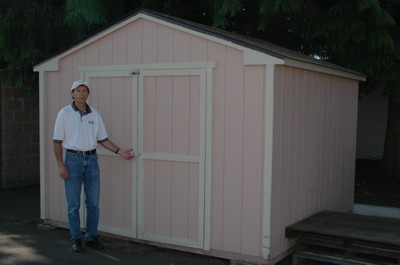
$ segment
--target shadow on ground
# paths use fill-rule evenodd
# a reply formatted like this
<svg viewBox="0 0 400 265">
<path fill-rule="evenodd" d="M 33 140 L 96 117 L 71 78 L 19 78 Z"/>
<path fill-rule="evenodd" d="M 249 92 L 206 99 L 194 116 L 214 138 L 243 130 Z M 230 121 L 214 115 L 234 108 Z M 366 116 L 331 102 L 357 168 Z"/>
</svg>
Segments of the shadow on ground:
<svg viewBox="0 0 400 265">
<path fill-rule="evenodd" d="M 42 223 L 40 219 L 40 190 L 39 186 L 23 188 L 4 190 L 0 190 L 0 264 L 9 265 L 43 265 L 47 264 L 66 265 L 94 264 L 99 265 L 128 265 L 132 264 L 145 265 L 185 265 L 189 264 L 194 265 L 228 265 L 231 261 L 211 257 L 136 243 L 126 240 L 104 236 L 100 238 L 107 249 L 101 252 L 85 249 L 84 253 L 72 253 L 68 237 L 68 230 L 58 228 L 46 231 L 38 228 L 38 225 Z M 355 202 L 400 208 L 400 195 L 399 184 L 383 177 L 380 160 L 361 161 L 357 161 L 355 184 Z M 289 256 L 276 265 L 291 265 L 291 257 Z"/>
<path fill-rule="evenodd" d="M 42 226 L 43 222 L 40 218 L 40 190 L 39 186 L 20 188 L 0 191 L 0 264 L 5 265 L 82 265 L 92 264 L 97 265 L 179 265 L 229 265 L 230 261 L 228 260 L 147 245 L 132 242 L 127 240 L 106 236 L 101 236 L 101 241 L 105 246 L 105 250 L 100 252 L 85 248 L 82 253 L 72 253 L 69 238 L 69 231 L 65 229 Z M 291 257 L 288 257 L 276 265 L 291 265 Z M 47 230 L 42 230 L 45 228 L 54 228 Z"/>
</svg>

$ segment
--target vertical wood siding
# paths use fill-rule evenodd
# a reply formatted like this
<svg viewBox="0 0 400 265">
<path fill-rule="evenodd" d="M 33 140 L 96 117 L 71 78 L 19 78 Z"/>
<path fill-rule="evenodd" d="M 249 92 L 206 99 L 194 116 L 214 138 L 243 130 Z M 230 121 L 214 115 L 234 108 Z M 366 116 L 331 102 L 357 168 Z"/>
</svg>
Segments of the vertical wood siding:
<svg viewBox="0 0 400 265">
<path fill-rule="evenodd" d="M 322 210 L 348 211 L 352 209 L 354 188 L 355 153 L 358 90 L 358 82 L 345 79 L 283 66 L 278 66 L 276 70 L 275 78 L 273 162 L 271 240 L 271 257 L 276 256 L 288 248 L 292 242 L 287 241 L 284 236 L 286 226 Z"/>
<path fill-rule="evenodd" d="M 48 161 L 46 165 L 46 171 L 47 175 L 46 186 L 47 195 L 46 200 L 47 209 L 46 210 L 48 218 L 52 220 L 63 221 L 67 221 L 65 213 L 67 212 L 64 199 L 65 197 L 64 183 L 58 175 L 58 170 L 54 155 L 52 139 L 53 135 L 54 123 L 61 104 L 61 99 L 60 90 L 55 88 L 60 87 L 59 73 L 48 73 L 46 80 L 46 84 L 49 89 L 46 94 L 47 98 L 46 102 L 48 103 L 45 120 L 49 121 L 46 134 L 48 134 L 46 148 L 46 156 L 43 160 Z"/>
<path fill-rule="evenodd" d="M 243 158 L 242 191 L 241 244 L 241 252 L 256 256 L 261 255 L 261 247 L 262 208 L 263 206 L 262 201 L 263 197 L 262 192 L 263 160 L 263 145 L 264 125 L 262 121 L 264 120 L 264 95 L 265 71 L 264 67 L 252 66 L 245 67 L 245 87 L 243 99 L 244 109 L 243 120 Z"/>
<path fill-rule="evenodd" d="M 243 67 L 242 52 L 213 43 L 208 43 L 208 59 L 216 61 L 217 67 L 214 71 L 213 82 L 213 123 L 212 180 L 211 247 L 214 249 L 256 256 L 261 256 L 261 226 L 262 208 L 261 204 L 262 196 L 262 168 L 263 112 L 264 66 Z"/>
<path fill-rule="evenodd" d="M 211 249 L 238 253 L 255 256 L 261 256 L 262 184 L 263 99 L 264 81 L 264 66 L 243 66 L 242 52 L 144 19 L 140 19 L 75 52 L 60 60 L 60 71 L 56 73 L 50 72 L 46 74 L 46 89 L 48 109 L 46 116 L 48 123 L 47 129 L 46 156 L 47 199 L 49 219 L 67 222 L 64 187 L 57 173 L 51 138 L 56 114 L 61 107 L 71 102 L 69 87 L 73 80 L 79 79 L 78 66 L 97 65 L 212 61 L 216 62 L 217 67 L 213 70 L 213 98 L 212 137 L 213 143 L 212 156 Z M 132 203 L 132 184 L 130 163 L 117 158 L 101 156 L 101 225 L 114 227 L 120 229 L 130 229 L 132 211 L 137 211 Z M 132 121 L 130 81 L 118 78 L 105 80 L 99 78 L 91 81 L 90 103 L 100 111 L 108 129 L 111 139 L 120 147 L 129 147 L 132 143 L 131 135 Z M 196 203 L 196 196 L 189 199 L 189 206 Z M 197 190 L 196 185 L 188 183 L 193 193 Z M 192 175 L 199 170 L 191 166 L 190 171 Z M 162 163 L 158 163 L 157 169 L 162 170 Z M 177 215 L 173 222 L 181 222 Z M 156 226 L 150 220 L 147 226 Z M 191 232 L 190 239 L 198 236 Z M 184 232 L 176 230 L 172 232 L 178 234 Z M 193 120 L 192 116 L 182 118 Z M 166 189 L 160 187 L 160 193 Z M 198 133 L 191 130 L 190 134 Z"/>
</svg>

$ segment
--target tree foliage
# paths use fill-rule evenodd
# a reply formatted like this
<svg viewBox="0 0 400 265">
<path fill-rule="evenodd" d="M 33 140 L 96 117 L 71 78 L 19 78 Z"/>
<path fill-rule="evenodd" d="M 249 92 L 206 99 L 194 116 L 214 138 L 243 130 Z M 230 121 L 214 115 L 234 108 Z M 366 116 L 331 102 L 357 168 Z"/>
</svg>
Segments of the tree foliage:
<svg viewBox="0 0 400 265">
<path fill-rule="evenodd" d="M 104 26 L 116 20 L 139 7 L 143 7 L 184 18 L 207 24 L 211 9 L 209 8 L 211 1 L 194 0 L 189 2 L 181 0 L 168 0 L 162 1 L 154 0 L 51 0 L 0 0 L 0 75 L 2 82 L 19 86 L 23 85 L 37 85 L 36 75 L 32 70 L 32 66 L 38 61 L 61 49 L 65 48 Z"/>
<path fill-rule="evenodd" d="M 49 5 L 48 3 L 26 0 L 18 1 L 0 1 L 0 66 L 3 80 L 8 81 L 13 81 L 15 84 L 20 85 L 28 81 L 32 81 L 32 66 L 34 61 L 44 56 L 51 51 L 51 47 L 59 44 L 59 39 L 52 35 L 54 31 L 59 29 L 56 24 L 60 25 L 59 14 L 60 12 L 57 5 Z"/>
<path fill-rule="evenodd" d="M 254 23 L 251 32 L 248 23 L 244 28 L 238 25 L 235 30 L 242 34 L 249 32 L 252 36 L 256 36 L 303 53 L 333 62 L 368 75 L 368 87 L 373 88 L 376 83 L 384 83 L 391 94 L 397 95 L 400 88 L 399 77 L 398 79 L 400 53 L 399 30 L 399 20 L 400 2 L 396 0 L 360 0 L 356 1 L 334 0 L 319 1 L 315 0 L 265 0 L 243 1 L 239 4 L 233 1 L 225 0 L 221 5 L 223 12 L 214 14 L 225 16 L 214 20 L 215 26 L 228 28 L 233 26 L 226 22 L 232 20 L 231 15 L 239 16 L 247 10 L 256 15 L 258 21 Z"/>
<path fill-rule="evenodd" d="M 84 37 L 93 27 L 107 23 L 106 22 L 106 12 L 103 1 L 92 0 L 78 1 L 71 0 L 67 0 L 65 8 L 66 9 L 65 14 L 64 21 L 67 26 L 72 26 L 76 31 L 74 35 L 80 37 Z"/>
</svg>

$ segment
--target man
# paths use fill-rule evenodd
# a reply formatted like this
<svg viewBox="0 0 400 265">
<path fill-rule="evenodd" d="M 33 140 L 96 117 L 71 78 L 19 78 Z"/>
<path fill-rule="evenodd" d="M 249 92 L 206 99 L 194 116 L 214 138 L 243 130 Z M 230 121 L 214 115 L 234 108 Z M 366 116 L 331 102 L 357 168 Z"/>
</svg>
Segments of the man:
<svg viewBox="0 0 400 265">
<path fill-rule="evenodd" d="M 129 160 L 133 158 L 131 154 L 132 150 L 123 150 L 117 147 L 108 137 L 105 126 L 99 113 L 96 109 L 88 105 L 86 102 L 90 92 L 88 83 L 82 80 L 74 81 L 71 87 L 71 95 L 74 101 L 60 110 L 56 119 L 53 139 L 55 156 L 58 166 L 59 175 L 65 182 L 65 187 L 68 210 L 68 218 L 70 229 L 70 239 L 72 243 L 72 250 L 77 253 L 82 251 L 79 209 L 80 209 L 81 188 L 83 183 L 86 200 L 86 210 L 87 214 L 85 238 L 87 246 L 97 250 L 101 250 L 105 247 L 99 242 L 97 233 L 98 229 L 99 213 L 100 174 L 96 150 L 97 143 L 125 159 Z M 66 149 L 64 162 L 62 155 L 62 148 Z"/>
</svg>

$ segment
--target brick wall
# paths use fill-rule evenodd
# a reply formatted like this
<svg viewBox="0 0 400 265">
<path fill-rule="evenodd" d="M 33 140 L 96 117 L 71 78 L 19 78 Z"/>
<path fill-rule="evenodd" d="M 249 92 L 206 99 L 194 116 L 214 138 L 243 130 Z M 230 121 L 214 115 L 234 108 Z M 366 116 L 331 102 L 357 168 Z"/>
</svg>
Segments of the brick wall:
<svg viewBox="0 0 400 265">
<path fill-rule="evenodd" d="M 1 147 L 0 162 L 1 167 L 0 188 L 14 188 L 35 185 L 39 184 L 39 109 L 38 96 L 32 93 L 29 89 L 23 88 L 15 88 L 0 85 L 1 94 L 0 95 L 0 102 L 1 114 L 0 118 L 1 134 L 0 143 Z"/>
</svg>

